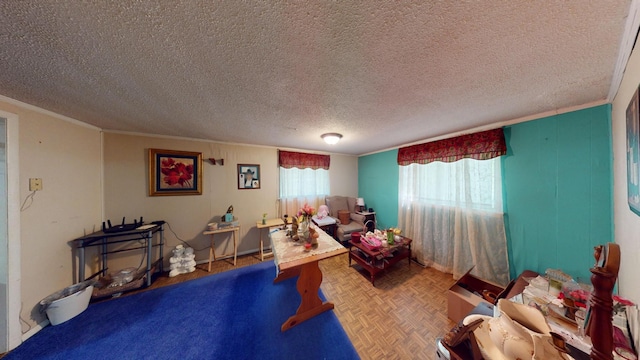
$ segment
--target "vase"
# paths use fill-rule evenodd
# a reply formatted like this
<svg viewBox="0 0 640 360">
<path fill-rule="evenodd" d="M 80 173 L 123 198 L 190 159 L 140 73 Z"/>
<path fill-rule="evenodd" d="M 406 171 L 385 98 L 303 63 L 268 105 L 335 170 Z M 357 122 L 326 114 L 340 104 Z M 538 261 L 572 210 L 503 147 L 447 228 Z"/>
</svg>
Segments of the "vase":
<svg viewBox="0 0 640 360">
<path fill-rule="evenodd" d="M 299 225 L 298 230 L 299 238 L 302 240 L 308 241 L 309 237 L 309 219 L 305 216 L 302 221 Z"/>
<path fill-rule="evenodd" d="M 394 232 L 391 230 L 387 230 L 387 242 L 389 245 L 393 245 L 394 243 Z"/>
</svg>

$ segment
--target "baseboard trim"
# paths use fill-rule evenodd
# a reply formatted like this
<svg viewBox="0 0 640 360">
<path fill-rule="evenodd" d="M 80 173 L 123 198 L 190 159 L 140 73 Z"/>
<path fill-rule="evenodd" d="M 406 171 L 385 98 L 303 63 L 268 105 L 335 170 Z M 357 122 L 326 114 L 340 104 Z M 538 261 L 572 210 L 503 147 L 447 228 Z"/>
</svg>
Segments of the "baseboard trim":
<svg viewBox="0 0 640 360">
<path fill-rule="evenodd" d="M 45 327 L 51 324 L 48 319 L 45 319 L 45 320 L 32 327 L 30 330 L 22 334 L 22 342 L 26 341 L 28 339 L 37 333 Z"/>
<path fill-rule="evenodd" d="M 242 256 L 252 254 L 257 254 L 257 255 L 259 259 L 259 250 L 247 250 L 249 251 L 240 252 L 236 255 L 238 256 Z M 198 260 L 197 259 L 196 264 L 208 264 L 208 259 L 204 259 L 202 260 Z M 223 257 L 217 257 L 217 260 L 233 258 L 233 257 L 232 253 L 231 255 L 227 255 Z"/>
</svg>

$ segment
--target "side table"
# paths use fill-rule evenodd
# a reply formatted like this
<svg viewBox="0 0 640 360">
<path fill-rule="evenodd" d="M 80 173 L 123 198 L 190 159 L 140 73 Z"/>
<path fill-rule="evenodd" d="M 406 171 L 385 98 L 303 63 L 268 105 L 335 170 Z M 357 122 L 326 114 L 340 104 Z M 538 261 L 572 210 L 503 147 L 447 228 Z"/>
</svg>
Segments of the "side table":
<svg viewBox="0 0 640 360">
<path fill-rule="evenodd" d="M 233 254 L 229 253 L 220 255 L 221 256 L 229 256 L 233 255 L 233 265 L 236 266 L 237 252 L 237 238 L 239 230 L 239 227 L 228 227 L 228 228 L 206 231 L 203 232 L 203 235 L 211 235 L 211 245 L 209 255 L 208 268 L 208 272 L 211 272 L 211 268 L 212 258 L 214 262 L 216 259 L 214 238 L 215 234 L 219 234 L 228 232 L 232 232 L 233 241 L 234 247 Z"/>
<path fill-rule="evenodd" d="M 349 241 L 349 266 L 351 266 L 351 261 L 353 260 L 364 268 L 370 275 L 370 279 L 373 286 L 375 286 L 375 278 L 378 273 L 406 258 L 410 266 L 411 256 L 411 247 L 412 239 L 407 238 L 402 236 L 402 243 L 397 242 L 389 248 L 384 248 L 380 250 L 371 250 L 366 247 L 360 242 Z M 394 257 L 385 257 L 385 251 L 391 251 Z M 376 264 L 378 261 L 380 265 Z"/>
<path fill-rule="evenodd" d="M 317 226 L 327 233 L 329 235 L 335 239 L 335 232 L 337 224 L 335 219 L 329 216 L 327 216 L 321 219 L 318 218 L 316 214 L 312 218 L 312 222 Z"/>
<path fill-rule="evenodd" d="M 365 220 L 364 222 L 367 228 L 367 231 L 369 231 L 373 232 L 376 228 L 376 212 L 369 212 L 363 211 L 361 212 L 356 212 L 357 214 L 365 216 Z"/>
<path fill-rule="evenodd" d="M 281 219 L 275 218 L 277 219 L 270 219 L 266 220 L 264 224 L 260 221 L 257 221 L 256 226 L 259 231 L 259 248 L 260 258 L 263 262 L 265 256 L 273 256 L 273 252 L 270 250 L 269 252 L 265 252 L 264 249 L 263 233 L 262 229 L 268 229 L 272 227 L 280 226 L 284 225 L 284 221 Z"/>
</svg>

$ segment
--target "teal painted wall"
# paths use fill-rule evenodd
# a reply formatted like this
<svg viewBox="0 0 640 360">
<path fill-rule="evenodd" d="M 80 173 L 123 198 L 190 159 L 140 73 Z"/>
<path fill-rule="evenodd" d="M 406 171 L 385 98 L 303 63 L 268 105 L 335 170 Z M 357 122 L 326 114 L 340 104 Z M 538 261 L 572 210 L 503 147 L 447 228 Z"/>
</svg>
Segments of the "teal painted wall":
<svg viewBox="0 0 640 360">
<path fill-rule="evenodd" d="M 587 281 L 590 276 L 589 268 L 593 265 L 593 246 L 613 241 L 611 110 L 609 104 L 514 125 L 504 129 L 509 152 L 503 158 L 503 184 L 510 269 L 512 278 L 525 269 L 543 272 L 548 268 L 558 268 L 575 277 L 579 277 Z"/>
<path fill-rule="evenodd" d="M 587 280 L 590 276 L 589 268 L 594 264 L 592 246 L 613 241 L 613 229 L 611 111 L 609 104 L 514 125 L 504 128 L 509 151 L 503 158 L 503 188 L 510 270 L 511 278 L 528 268 L 542 273 L 548 268 L 559 268 L 573 276 Z M 397 150 L 359 157 L 358 193 L 365 199 L 367 206 L 376 209 L 380 227 L 396 226 L 398 213 L 398 177 Z"/>
<path fill-rule="evenodd" d="M 399 171 L 397 161 L 397 149 L 380 153 L 359 157 L 358 162 L 358 196 L 364 198 L 367 207 L 373 208 L 376 212 L 377 224 L 377 228 L 385 228 L 397 226 L 398 212 L 398 175 Z"/>
</svg>

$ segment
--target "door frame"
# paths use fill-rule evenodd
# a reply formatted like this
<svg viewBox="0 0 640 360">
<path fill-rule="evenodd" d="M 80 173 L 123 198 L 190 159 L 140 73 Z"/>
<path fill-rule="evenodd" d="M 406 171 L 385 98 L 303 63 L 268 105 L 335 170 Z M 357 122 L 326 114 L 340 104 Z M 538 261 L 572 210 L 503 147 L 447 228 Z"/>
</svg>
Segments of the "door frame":
<svg viewBox="0 0 640 360">
<path fill-rule="evenodd" d="M 7 314 L 7 350 L 11 350 L 22 343 L 22 334 L 20 322 L 21 300 L 21 275 L 20 271 L 21 259 L 20 216 L 20 187 L 19 156 L 19 116 L 15 114 L 0 110 L 0 117 L 7 119 L 6 127 L 7 139 L 6 143 L 7 185 L 7 238 L 8 242 L 7 257 L 7 306 L 5 310 Z"/>
</svg>

